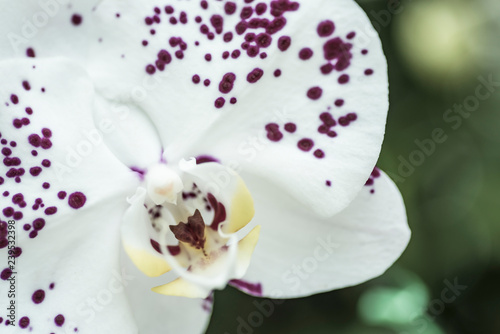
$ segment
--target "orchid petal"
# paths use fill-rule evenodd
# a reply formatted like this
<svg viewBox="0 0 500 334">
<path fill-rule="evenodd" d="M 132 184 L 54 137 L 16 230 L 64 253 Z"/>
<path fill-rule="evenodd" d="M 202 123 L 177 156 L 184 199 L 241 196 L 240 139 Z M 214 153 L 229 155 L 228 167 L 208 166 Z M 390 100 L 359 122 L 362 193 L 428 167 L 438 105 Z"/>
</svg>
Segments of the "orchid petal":
<svg viewBox="0 0 500 334">
<path fill-rule="evenodd" d="M 264 1 L 248 4 L 237 3 L 234 15 L 226 6 L 231 2 L 203 2 L 206 6 L 196 1 L 166 1 L 166 7 L 156 8 L 152 0 L 143 2 L 108 0 L 98 6 L 94 19 L 103 41 L 95 44 L 90 69 L 94 80 L 105 97 L 138 104 L 158 127 L 167 160 L 177 161 L 190 155 L 209 154 L 221 160 L 234 162 L 234 169 L 257 174 L 291 195 L 319 216 L 329 217 L 346 207 L 361 189 L 378 157 L 383 137 L 388 103 L 387 70 L 380 42 L 367 17 L 354 1 Z M 267 28 L 251 29 L 252 24 L 264 24 Z M 235 57 L 226 57 L 235 50 Z"/>
<path fill-rule="evenodd" d="M 319 220 L 296 204 L 293 198 L 284 196 L 268 188 L 264 182 L 254 179 L 250 183 L 252 193 L 256 199 L 256 216 L 253 223 L 257 224 L 265 220 L 267 224 L 262 223 L 262 233 L 247 273 L 243 279 L 248 282 L 262 284 L 262 295 L 275 298 L 289 298 L 302 297 L 358 284 L 380 275 L 397 260 L 406 247 L 410 237 L 403 201 L 397 188 L 385 174 L 380 175 L 377 171 L 374 185 L 364 187 L 353 202 L 339 214 L 329 219 Z"/>
<path fill-rule="evenodd" d="M 6 260 L 10 249 L 15 254 L 15 265 L 11 268 L 1 267 L 0 293 L 6 297 L 11 286 L 9 280 L 14 277 L 17 283 L 16 294 L 18 309 L 16 328 L 29 327 L 36 333 L 54 332 L 61 328 L 67 331 L 137 333 L 124 292 L 123 281 L 125 276 L 119 265 L 120 240 L 119 227 L 122 214 L 127 206 L 125 199 L 127 193 L 132 193 L 138 184 L 136 176 L 118 161 L 103 144 L 92 118 L 93 85 L 84 71 L 74 63 L 63 60 L 42 60 L 24 59 L 0 62 L 0 97 L 2 103 L 0 115 L 1 133 L 0 143 L 3 160 L 0 169 L 0 210 L 6 222 L 0 223 L 0 257 Z M 15 222 L 15 250 L 10 248 L 11 244 L 4 245 L 11 220 Z"/>
</svg>

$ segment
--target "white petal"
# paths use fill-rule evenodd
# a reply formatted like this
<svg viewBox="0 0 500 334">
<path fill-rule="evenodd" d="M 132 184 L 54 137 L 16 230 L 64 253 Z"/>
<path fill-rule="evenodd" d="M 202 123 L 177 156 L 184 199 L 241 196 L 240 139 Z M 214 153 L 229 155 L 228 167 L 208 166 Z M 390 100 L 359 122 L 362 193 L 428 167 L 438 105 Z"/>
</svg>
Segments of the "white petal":
<svg viewBox="0 0 500 334">
<path fill-rule="evenodd" d="M 140 329 L 140 334 L 173 333 L 187 333 L 191 334 L 204 333 L 211 315 L 213 300 L 194 299 L 182 297 L 165 296 L 151 291 L 151 287 L 165 283 L 165 278 L 161 277 L 152 279 L 145 276 L 135 268 L 133 264 L 127 259 L 125 254 L 124 259 L 126 268 L 136 277 L 126 288 L 126 292 L 132 308 L 134 316 Z"/>
<path fill-rule="evenodd" d="M 248 21 L 257 18 L 276 19 L 268 11 L 277 3 L 268 0 L 248 4 L 238 3 L 236 13 L 228 15 L 222 2 L 211 2 L 205 11 L 197 1 L 168 1 L 163 5 L 171 5 L 175 13 L 167 14 L 164 6 L 156 13 L 153 1 L 142 2 L 110 0 L 102 2 L 96 11 L 96 26 L 102 34 L 103 41 L 94 45 L 91 69 L 95 82 L 106 97 L 136 102 L 158 126 L 167 159 L 178 160 L 189 155 L 210 154 L 224 161 L 233 161 L 239 170 L 250 171 L 264 177 L 271 183 L 281 188 L 323 217 L 331 216 L 346 207 L 362 187 L 378 157 L 383 136 L 388 103 L 386 63 L 378 37 L 365 14 L 353 0 L 300 1 L 298 10 L 285 12 L 286 24 L 277 33 L 263 37 L 272 38 L 271 45 L 259 48 L 267 57 L 251 57 L 242 47 L 248 32 L 265 33 L 265 28 L 249 29 L 240 36 L 236 31 L 246 6 L 255 8 L 262 3 L 268 5 L 266 13 L 259 15 L 255 12 Z M 337 135 L 334 139 L 319 131 L 324 122 L 319 117 L 327 111 L 338 124 L 327 131 Z M 331 19 L 336 29 L 330 35 L 327 28 L 322 29 L 323 38 L 318 32 L 319 24 Z M 223 59 L 223 51 L 243 50 L 239 59 Z M 291 37 L 291 46 L 283 53 L 278 46 L 281 37 Z M 216 26 L 214 14 L 221 15 L 224 21 L 222 32 L 218 35 Z M 338 69 L 324 75 L 321 69 L 329 60 L 332 66 L 340 65 Z M 308 61 L 300 58 L 304 48 L 310 48 L 314 53 Z M 215 35 L 212 41 L 202 31 L 204 26 Z M 232 32 L 232 41 L 225 44 L 223 35 Z M 182 12 L 187 13 L 187 24 L 180 23 Z M 201 83 L 192 82 L 197 74 L 201 79 Z M 182 60 L 175 57 L 176 52 L 182 52 Z M 279 69 L 282 76 L 275 77 L 274 72 Z M 234 104 L 229 103 L 233 96 L 238 101 Z M 197 15 L 203 20 L 200 24 L 196 22 Z M 209 88 L 202 83 L 210 79 Z M 181 50 L 182 43 L 186 43 L 187 49 Z M 339 83 L 345 78 L 350 80 L 344 84 Z M 324 186 L 329 180 L 333 187 Z"/>
<path fill-rule="evenodd" d="M 136 333 L 135 324 L 129 320 L 131 316 L 120 282 L 119 253 L 120 249 L 119 224 L 127 205 L 125 197 L 137 187 L 137 177 L 117 160 L 104 145 L 92 119 L 93 86 L 83 70 L 74 64 L 63 60 L 24 60 L 0 62 L 0 98 L 3 107 L 0 114 L 1 134 L 0 142 L 3 159 L 0 169 L 0 209 L 3 219 L 15 219 L 17 227 L 15 239 L 22 252 L 16 260 L 18 317 L 16 322 L 26 315 L 34 332 L 55 332 L 58 328 L 54 319 L 61 313 L 65 318 L 64 326 L 71 333 L 76 326 L 80 332 L 113 332 Z M 38 290 L 45 290 L 45 300 L 39 304 L 32 302 L 32 295 Z M 0 293 L 5 297 L 10 287 L 8 281 L 0 280 Z M 6 260 L 8 247 L 1 247 L 0 257 Z M 3 263 L 0 270 L 6 277 L 5 267 L 8 263 Z M 1 232 L 1 240 L 7 237 Z"/>
<path fill-rule="evenodd" d="M 384 174 L 375 180 L 374 188 L 365 187 L 348 207 L 336 216 L 325 220 L 318 220 L 295 204 L 294 200 L 267 188 L 261 181 L 250 182 L 252 194 L 256 200 L 256 216 L 253 223 L 262 225 L 262 232 L 247 273 L 243 280 L 256 284 L 261 282 L 264 296 L 288 298 L 301 297 L 358 284 L 380 275 L 396 261 L 407 245 L 410 235 L 403 202 L 398 190 L 390 179 Z"/>
</svg>

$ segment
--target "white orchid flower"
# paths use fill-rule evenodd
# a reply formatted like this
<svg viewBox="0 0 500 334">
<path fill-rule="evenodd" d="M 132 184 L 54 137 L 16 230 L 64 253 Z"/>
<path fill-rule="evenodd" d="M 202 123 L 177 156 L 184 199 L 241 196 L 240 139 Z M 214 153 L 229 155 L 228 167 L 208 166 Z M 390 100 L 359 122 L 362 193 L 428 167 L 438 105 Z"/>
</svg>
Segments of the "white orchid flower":
<svg viewBox="0 0 500 334">
<path fill-rule="evenodd" d="M 388 102 L 387 69 L 380 42 L 363 11 L 351 0 L 271 1 L 107 1 L 28 0 L 12 3 L 4 1 L 0 17 L 3 37 L 0 41 L 0 123 L 2 163 L 0 167 L 0 298 L 5 308 L 14 305 L 15 311 L 0 317 L 0 333 L 71 333 L 203 333 L 211 313 L 212 291 L 230 284 L 249 294 L 262 297 L 295 298 L 358 284 L 381 274 L 401 255 L 410 238 L 403 201 L 393 182 L 375 167 L 383 138 Z"/>
</svg>

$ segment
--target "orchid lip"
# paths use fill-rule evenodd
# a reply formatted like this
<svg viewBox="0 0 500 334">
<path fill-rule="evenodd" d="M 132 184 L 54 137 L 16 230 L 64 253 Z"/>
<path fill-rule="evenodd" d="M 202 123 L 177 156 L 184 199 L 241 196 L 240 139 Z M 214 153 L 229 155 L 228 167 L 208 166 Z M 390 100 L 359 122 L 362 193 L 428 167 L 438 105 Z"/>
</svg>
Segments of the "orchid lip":
<svg viewBox="0 0 500 334">
<path fill-rule="evenodd" d="M 124 217 L 124 227 L 122 231 L 125 249 L 136 266 L 149 276 L 159 276 L 171 270 L 178 275 L 183 285 L 191 285 L 197 292 L 186 297 L 205 297 L 215 289 L 223 289 L 231 279 L 240 279 L 246 271 L 252 253 L 258 238 L 258 229 L 251 232 L 240 241 L 235 233 L 250 221 L 253 216 L 253 201 L 241 178 L 233 171 L 228 174 L 231 180 L 225 187 L 219 187 L 217 192 L 211 193 L 214 189 L 211 177 L 215 172 L 227 171 L 226 167 L 214 161 L 196 165 L 196 159 L 181 160 L 178 165 L 155 164 L 148 169 L 144 182 L 145 188 L 141 186 L 137 189 L 136 195 L 129 199 L 131 207 Z M 169 286 L 172 282 L 152 290 L 162 294 L 184 295 Z M 242 242 L 251 234 L 250 248 L 248 241 Z M 140 237 L 143 246 L 135 239 Z M 135 232 L 127 232 L 129 228 Z"/>
</svg>

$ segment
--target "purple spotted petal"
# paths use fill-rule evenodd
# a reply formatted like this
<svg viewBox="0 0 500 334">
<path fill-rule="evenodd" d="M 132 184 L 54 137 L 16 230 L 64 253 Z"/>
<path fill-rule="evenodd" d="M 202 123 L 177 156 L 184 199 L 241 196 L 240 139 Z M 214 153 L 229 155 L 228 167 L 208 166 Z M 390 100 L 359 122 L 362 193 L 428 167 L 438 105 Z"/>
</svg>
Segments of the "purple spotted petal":
<svg viewBox="0 0 500 334">
<path fill-rule="evenodd" d="M 99 90 L 105 97 L 139 105 L 156 126 L 164 148 L 166 161 L 176 161 L 182 158 L 207 154 L 227 163 L 234 163 L 233 168 L 259 175 L 293 196 L 320 216 L 330 216 L 347 206 L 364 184 L 377 160 L 383 136 L 388 105 L 386 64 L 378 38 L 365 15 L 352 0 L 328 1 L 302 1 L 280 0 L 243 3 L 227 1 L 165 1 L 161 8 L 151 1 L 142 2 L 110 0 L 99 5 L 93 16 L 101 40 L 95 39 L 90 65 L 91 74 Z"/>
<path fill-rule="evenodd" d="M 118 258 L 120 240 L 118 231 L 121 216 L 126 207 L 125 197 L 137 184 L 137 178 L 110 153 L 102 143 L 92 121 L 92 103 L 94 92 L 91 83 L 82 68 L 65 61 L 25 59 L 0 62 L 0 77 L 4 78 L 0 84 L 0 150 L 3 154 L 0 169 L 0 208 L 2 221 L 0 228 L 0 257 L 4 259 L 0 265 L 0 293 L 6 302 L 11 283 L 16 281 L 17 320 L 20 328 L 31 328 L 34 333 L 53 332 L 57 326 L 68 328 L 67 332 L 97 332 L 105 328 L 131 333 L 135 325 L 133 321 L 120 319 L 129 312 L 123 290 L 112 293 L 103 289 L 121 277 Z M 103 306 L 102 312 L 96 313 L 86 302 L 87 298 L 97 298 Z M 9 264 L 7 258 L 9 253 L 16 261 Z M 22 120 L 22 126 L 18 127 L 16 120 Z M 132 319 L 131 313 L 125 319 Z"/>
</svg>

